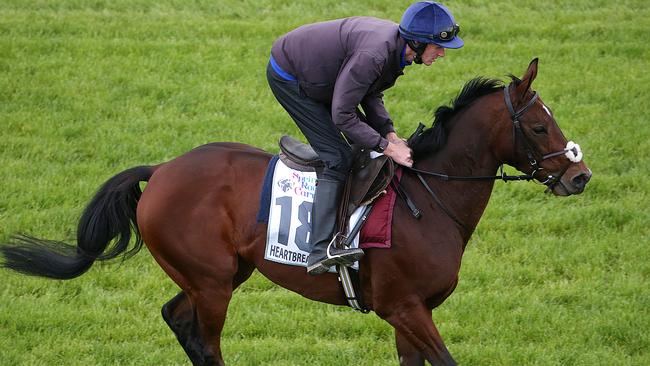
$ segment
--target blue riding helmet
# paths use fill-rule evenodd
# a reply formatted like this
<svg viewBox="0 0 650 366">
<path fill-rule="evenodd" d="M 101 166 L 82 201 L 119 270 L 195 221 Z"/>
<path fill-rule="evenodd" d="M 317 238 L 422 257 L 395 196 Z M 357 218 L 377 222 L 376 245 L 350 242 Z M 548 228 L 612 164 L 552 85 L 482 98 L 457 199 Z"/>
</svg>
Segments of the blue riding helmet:
<svg viewBox="0 0 650 366">
<path fill-rule="evenodd" d="M 399 26 L 399 31 L 403 38 L 407 40 L 428 44 L 432 43 L 441 47 L 454 49 L 461 48 L 464 44 L 462 39 L 457 35 L 460 29 L 450 11 L 444 6 L 438 3 L 431 1 L 421 1 L 411 5 L 404 13 Z"/>
</svg>

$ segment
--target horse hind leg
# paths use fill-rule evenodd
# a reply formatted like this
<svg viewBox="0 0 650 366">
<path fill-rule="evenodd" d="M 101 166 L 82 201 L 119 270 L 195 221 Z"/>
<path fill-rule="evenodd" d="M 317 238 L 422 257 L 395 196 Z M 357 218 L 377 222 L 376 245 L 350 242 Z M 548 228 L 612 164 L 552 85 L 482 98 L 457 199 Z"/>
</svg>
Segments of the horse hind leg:
<svg viewBox="0 0 650 366">
<path fill-rule="evenodd" d="M 173 332 L 193 365 L 225 365 L 220 351 L 220 335 L 225 319 L 225 309 L 231 297 L 219 300 L 200 299 L 196 306 L 186 293 L 181 292 L 176 296 L 162 307 L 162 316 Z M 210 309 L 215 310 L 211 314 L 205 315 Z M 199 316 L 199 309 L 201 309 L 202 316 Z"/>
<path fill-rule="evenodd" d="M 181 292 L 163 306 L 161 312 L 163 318 L 175 335 L 178 341 L 193 364 L 199 364 L 199 361 L 203 359 L 203 353 L 204 345 L 202 340 L 198 331 L 198 326 L 196 310 L 192 305 L 185 293 Z"/>
<path fill-rule="evenodd" d="M 173 332 L 189 358 L 194 365 L 215 364 L 223 364 L 220 353 L 217 359 L 205 353 L 206 345 L 201 335 L 197 311 L 189 297 L 185 292 L 181 292 L 162 307 L 162 314 L 163 318 Z M 232 287 L 233 291 L 241 284 L 249 278 L 253 271 L 254 267 L 244 262 L 239 257 L 238 269 L 232 281 Z M 221 328 L 217 327 L 218 331 L 220 336 Z M 225 311 L 223 315 L 225 318 Z"/>
</svg>

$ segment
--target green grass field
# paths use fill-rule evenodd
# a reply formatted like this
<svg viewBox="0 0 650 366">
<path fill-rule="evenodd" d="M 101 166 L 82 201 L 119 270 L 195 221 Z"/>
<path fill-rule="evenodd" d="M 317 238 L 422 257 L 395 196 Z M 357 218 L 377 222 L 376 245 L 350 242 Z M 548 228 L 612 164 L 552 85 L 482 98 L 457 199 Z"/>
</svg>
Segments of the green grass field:
<svg viewBox="0 0 650 366">
<path fill-rule="evenodd" d="M 401 135 L 409 135 L 420 120 L 429 124 L 434 108 L 449 101 L 470 78 L 480 75 L 505 78 L 510 73 L 521 76 L 532 57 L 541 58 L 536 87 L 568 137 L 580 143 L 594 176 L 583 195 L 563 199 L 543 194 L 543 187 L 530 183 L 497 183 L 492 200 L 465 254 L 458 289 L 433 315 L 452 354 L 461 365 L 650 365 L 650 194 L 649 59 L 650 2 L 643 0 L 487 1 L 448 1 L 460 25 L 466 47 L 453 51 L 429 68 L 412 66 L 384 98 Z M 273 39 L 300 24 L 354 15 L 370 15 L 398 21 L 409 1 L 258 0 L 254 1 L 110 0 L 0 0 L 0 242 L 18 231 L 53 239 L 74 239 L 77 219 L 98 186 L 117 172 L 136 165 L 161 163 L 207 141 L 239 141 L 275 152 L 277 139 L 283 134 L 300 135 L 266 85 L 265 68 Z M 66 282 L 29 278 L 0 270 L 0 365 L 188 365 L 187 358 L 158 313 L 161 305 L 178 291 L 145 250 L 129 261 L 95 265 L 85 276 Z M 349 309 L 311 302 L 276 286 L 256 273 L 234 296 L 223 336 L 224 358 L 230 365 L 397 365 L 392 328 L 372 314 L 360 315 Z"/>
</svg>

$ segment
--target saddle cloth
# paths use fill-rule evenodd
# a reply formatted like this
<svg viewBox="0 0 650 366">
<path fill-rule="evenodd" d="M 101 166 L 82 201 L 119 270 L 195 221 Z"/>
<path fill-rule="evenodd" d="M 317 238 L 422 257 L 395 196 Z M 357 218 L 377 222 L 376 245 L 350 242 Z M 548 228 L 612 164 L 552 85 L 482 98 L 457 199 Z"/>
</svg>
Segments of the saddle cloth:
<svg viewBox="0 0 650 366">
<path fill-rule="evenodd" d="M 264 259 L 285 264 L 306 267 L 307 259 L 310 251 L 309 242 L 309 237 L 311 230 L 311 208 L 315 191 L 316 172 L 302 171 L 293 169 L 284 164 L 276 154 L 271 160 L 268 166 L 260 199 L 260 210 L 256 221 L 268 223 L 265 255 Z M 390 231 L 392 212 L 396 195 L 389 185 L 386 194 L 377 200 L 366 223 L 357 237 L 353 240 L 352 246 L 364 248 L 375 248 L 390 247 Z M 361 206 L 351 215 L 349 227 L 353 227 L 360 217 Z M 358 268 L 358 263 L 353 268 Z"/>
</svg>

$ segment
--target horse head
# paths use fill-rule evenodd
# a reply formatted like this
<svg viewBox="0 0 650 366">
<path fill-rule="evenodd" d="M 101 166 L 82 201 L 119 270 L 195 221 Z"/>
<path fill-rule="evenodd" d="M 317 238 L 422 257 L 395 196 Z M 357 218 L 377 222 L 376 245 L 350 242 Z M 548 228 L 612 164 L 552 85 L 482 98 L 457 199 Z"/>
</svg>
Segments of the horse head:
<svg viewBox="0 0 650 366">
<path fill-rule="evenodd" d="M 566 139 L 555 119 L 551 110 L 531 87 L 538 71 L 538 58 L 530 63 L 524 76 L 520 79 L 513 76 L 512 81 L 503 91 L 505 105 L 499 117 L 503 122 L 500 135 L 494 147 L 498 152 L 503 162 L 531 175 L 538 181 L 548 186 L 548 190 L 559 196 L 565 196 L 582 193 L 592 174 L 582 159 L 583 155 L 579 145 Z"/>
</svg>

